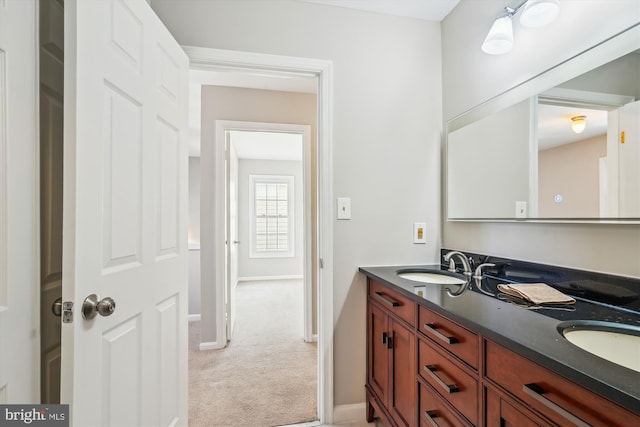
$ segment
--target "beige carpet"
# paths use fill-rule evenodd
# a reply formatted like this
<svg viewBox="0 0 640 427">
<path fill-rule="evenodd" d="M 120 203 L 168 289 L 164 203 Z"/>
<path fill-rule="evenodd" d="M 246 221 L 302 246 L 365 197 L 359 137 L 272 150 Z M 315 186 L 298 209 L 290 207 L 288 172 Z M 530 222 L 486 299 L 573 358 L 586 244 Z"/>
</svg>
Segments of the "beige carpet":
<svg viewBox="0 0 640 427">
<path fill-rule="evenodd" d="M 317 419 L 317 349 L 316 343 L 305 343 L 302 334 L 302 282 L 298 280 L 289 281 L 241 282 L 237 289 L 237 317 L 233 337 L 227 348 L 222 350 L 198 351 L 200 322 L 190 322 L 189 329 L 189 426 L 194 427 L 263 427 L 300 423 Z"/>
</svg>

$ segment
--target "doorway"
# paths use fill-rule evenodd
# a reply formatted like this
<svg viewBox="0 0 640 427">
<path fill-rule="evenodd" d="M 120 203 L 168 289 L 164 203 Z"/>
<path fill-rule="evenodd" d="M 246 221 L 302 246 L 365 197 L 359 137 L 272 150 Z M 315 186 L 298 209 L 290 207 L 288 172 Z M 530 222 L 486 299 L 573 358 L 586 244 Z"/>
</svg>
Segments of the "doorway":
<svg viewBox="0 0 640 427">
<path fill-rule="evenodd" d="M 288 280 L 306 278 L 308 290 L 312 281 L 312 251 L 311 202 L 314 198 L 311 186 L 311 155 L 312 125 L 222 120 L 215 120 L 219 117 L 244 118 L 256 117 L 273 120 L 277 113 L 281 119 L 292 118 L 299 123 L 316 123 L 317 99 L 315 94 L 306 94 L 206 85 L 202 91 L 202 107 L 197 109 L 202 112 L 202 139 L 210 143 L 203 144 L 200 165 L 202 178 L 198 180 L 202 187 L 199 192 L 202 205 L 206 205 L 206 195 L 213 194 L 224 195 L 215 199 L 216 203 L 223 202 L 224 222 L 224 238 L 213 241 L 225 254 L 223 281 L 215 281 L 216 294 L 221 296 L 210 310 L 226 315 L 217 325 L 216 341 L 221 349 L 231 338 L 230 349 L 237 343 L 232 335 L 235 318 L 235 291 L 246 284 L 267 279 Z M 292 210 L 300 225 L 293 230 L 295 257 L 288 256 L 285 246 L 281 257 L 252 256 L 251 252 L 258 247 L 251 240 L 249 215 L 251 179 L 268 180 L 265 186 L 276 185 L 272 181 L 288 175 L 294 178 L 290 193 L 296 193 L 299 207 Z M 207 184 L 205 160 L 209 148 L 215 153 L 217 174 L 222 172 L 222 188 Z M 304 345 L 305 334 L 308 341 L 313 341 L 313 316 L 312 292 L 307 291 L 307 328 L 300 327 L 298 342 Z M 203 296 L 201 303 L 200 349 L 210 342 L 206 333 L 207 302 Z M 234 251 L 241 252 L 240 278 L 243 285 L 238 285 L 230 266 L 236 258 Z M 201 220 L 199 226 L 201 239 L 196 238 L 202 249 L 208 242 L 204 231 L 208 225 L 208 220 Z M 276 146 L 278 142 L 284 145 L 290 144 L 297 145 L 297 154 L 292 156 Z M 201 294 L 206 294 L 211 282 L 203 276 Z M 202 266 L 210 265 L 210 259 L 203 253 Z M 211 218 L 209 214 L 200 208 L 200 218 Z M 264 282 L 260 289 L 270 287 L 276 281 Z M 234 231 L 233 223 L 241 223 L 239 234 Z M 259 105 L 269 105 L 270 111 L 264 113 Z M 236 364 L 237 371 L 245 371 L 239 360 Z M 194 395 L 191 400 L 195 405 L 199 398 Z M 191 367 L 196 367 L 198 358 L 194 358 Z M 296 305 L 301 305 L 304 298 L 298 298 Z M 267 137 L 274 138 L 278 141 L 266 142 Z M 313 367 L 313 376 L 317 378 L 317 368 Z M 240 207 L 236 208 L 235 200 L 240 200 Z M 283 377 L 293 372 L 284 370 Z M 312 364 L 318 365 L 317 355 Z M 265 350 L 260 347 L 251 353 Z M 252 136 L 253 141 L 247 141 L 247 136 Z M 271 336 L 277 335 L 278 331 L 272 331 Z M 315 386 L 314 401 L 318 394 Z M 274 347 L 280 343 L 274 339 Z M 194 383 L 190 389 L 198 389 Z M 213 126 L 206 129 L 207 122 Z M 239 221 L 233 220 L 243 214 Z M 303 288 L 300 280 L 298 290 Z M 286 136 L 291 141 L 282 141 Z M 286 217 L 288 212 L 279 212 Z M 291 400 L 300 400 L 297 395 Z"/>
<path fill-rule="evenodd" d="M 318 293 L 318 388 L 318 413 L 320 423 L 328 424 L 332 422 L 334 417 L 333 366 L 333 334 L 334 330 L 333 297 L 333 212 L 332 165 L 333 65 L 331 61 L 195 47 L 182 46 L 190 60 L 191 70 L 223 70 L 241 72 L 249 75 L 274 74 L 282 79 L 294 76 L 313 76 L 317 81 L 317 169 L 317 206 L 313 209 L 318 213 L 317 230 L 316 254 Z M 225 252 L 216 249 L 213 241 L 208 248 L 203 242 L 201 252 L 203 259 L 210 259 L 215 261 L 203 275 L 202 280 L 208 280 L 212 283 L 224 280 L 223 272 L 215 268 L 215 264 L 223 265 L 225 260 L 216 259 L 216 255 Z M 203 179 L 213 184 L 223 182 L 223 177 L 216 176 L 213 167 L 214 160 L 213 153 L 208 153 L 208 161 L 208 172 L 203 173 Z M 206 212 L 214 221 L 209 230 L 201 230 L 213 236 L 215 229 L 224 230 L 224 221 L 214 216 L 212 212 Z M 215 295 L 209 294 L 205 295 L 203 287 L 202 302 L 214 306 L 216 301 Z M 213 316 L 206 318 L 202 312 L 202 323 L 215 328 L 216 320 Z M 221 211 L 214 200 L 208 200 L 209 208 Z M 214 332 L 205 338 L 211 338 L 215 344 L 216 336 Z M 203 148 L 212 149 L 204 144 Z"/>
<path fill-rule="evenodd" d="M 317 341 L 316 324 L 317 312 L 317 284 L 314 261 L 317 217 L 311 207 L 316 205 L 317 194 L 312 185 L 316 180 L 312 159 L 312 147 L 311 126 L 306 125 L 216 120 L 216 141 L 224 142 L 226 156 L 226 239 L 227 258 L 225 282 L 226 341 L 231 340 L 235 321 L 235 292 L 238 281 L 302 279 L 302 303 L 303 323 L 300 333 L 305 342 Z"/>
</svg>

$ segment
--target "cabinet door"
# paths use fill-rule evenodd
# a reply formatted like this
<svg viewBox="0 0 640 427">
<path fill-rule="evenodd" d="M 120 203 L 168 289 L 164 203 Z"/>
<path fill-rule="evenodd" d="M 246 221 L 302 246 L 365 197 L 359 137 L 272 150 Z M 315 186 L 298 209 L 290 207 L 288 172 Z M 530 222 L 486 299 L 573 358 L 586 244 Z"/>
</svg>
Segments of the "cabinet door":
<svg viewBox="0 0 640 427">
<path fill-rule="evenodd" d="M 391 358 L 390 362 L 391 378 L 391 384 L 389 400 L 389 408 L 392 416 L 398 425 L 403 426 L 415 426 L 417 422 L 416 415 L 416 392 L 417 384 L 416 380 L 415 343 L 415 336 L 413 332 L 397 321 L 390 319 L 389 324 L 391 337 L 390 350 Z"/>
<path fill-rule="evenodd" d="M 384 311 L 374 304 L 368 303 L 368 371 L 368 383 L 376 394 L 382 403 L 386 405 L 388 397 L 389 369 L 389 356 L 390 352 L 387 346 L 389 334 L 388 325 L 388 316 Z"/>
<path fill-rule="evenodd" d="M 486 389 L 486 426 L 515 427 L 528 427 L 551 426 L 538 417 L 522 408 L 520 408 L 515 404 L 513 404 L 506 400 L 497 393 L 490 389 Z"/>
</svg>

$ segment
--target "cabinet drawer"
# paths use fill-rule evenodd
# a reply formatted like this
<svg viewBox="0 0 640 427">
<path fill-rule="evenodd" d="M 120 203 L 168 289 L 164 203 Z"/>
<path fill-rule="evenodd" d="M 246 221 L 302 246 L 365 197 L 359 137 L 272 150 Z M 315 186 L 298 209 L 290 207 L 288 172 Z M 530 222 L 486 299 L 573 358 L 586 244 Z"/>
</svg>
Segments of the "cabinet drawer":
<svg viewBox="0 0 640 427">
<path fill-rule="evenodd" d="M 418 367 L 420 375 L 441 395 L 454 407 L 463 415 L 474 424 L 477 424 L 478 418 L 478 381 L 465 372 L 459 367 L 455 365 L 443 351 L 438 349 L 433 345 L 421 340 L 419 346 L 419 363 Z"/>
<path fill-rule="evenodd" d="M 485 376 L 490 379 L 521 400 L 527 406 L 545 415 L 550 419 L 561 425 L 595 425 L 618 426 L 640 425 L 640 416 L 620 407 L 588 390 L 521 356 L 491 341 L 486 340 L 485 349 Z"/>
<path fill-rule="evenodd" d="M 425 307 L 419 306 L 419 329 L 422 333 L 469 365 L 475 369 L 478 369 L 478 359 L 479 353 L 478 336 L 474 333 Z"/>
<path fill-rule="evenodd" d="M 412 299 L 407 297 L 385 285 L 369 278 L 369 296 L 372 300 L 377 302 L 390 312 L 400 317 L 413 326 L 415 325 L 415 311 L 416 304 Z"/>
<path fill-rule="evenodd" d="M 515 402 L 506 398 L 497 392 L 489 388 L 485 388 L 485 402 L 486 406 L 485 415 L 485 426 L 518 427 L 550 427 L 553 426 L 546 421 Z"/>
<path fill-rule="evenodd" d="M 436 426 L 443 427 L 447 426 L 464 427 L 473 426 L 454 412 L 455 411 L 435 392 L 428 386 L 420 383 L 419 387 L 420 399 L 420 424 L 423 426 L 432 427 Z"/>
</svg>

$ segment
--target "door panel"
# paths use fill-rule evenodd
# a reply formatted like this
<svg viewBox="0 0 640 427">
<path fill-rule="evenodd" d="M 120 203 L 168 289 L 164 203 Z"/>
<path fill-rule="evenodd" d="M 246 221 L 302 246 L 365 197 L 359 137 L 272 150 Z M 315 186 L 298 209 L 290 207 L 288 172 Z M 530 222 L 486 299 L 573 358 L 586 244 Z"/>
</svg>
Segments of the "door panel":
<svg viewBox="0 0 640 427">
<path fill-rule="evenodd" d="M 160 380 L 160 425 L 167 426 L 171 424 L 179 412 L 178 402 L 180 401 L 179 391 L 180 389 L 180 377 L 181 373 L 180 368 L 180 342 L 179 331 L 176 326 L 179 325 L 179 298 L 177 294 L 157 305 L 156 313 L 156 317 L 159 328 L 159 358 L 157 375 Z"/>
<path fill-rule="evenodd" d="M 102 150 L 104 155 L 102 193 L 103 241 L 103 274 L 109 274 L 124 268 L 134 268 L 141 264 L 142 224 L 142 171 L 140 167 L 142 159 L 142 106 L 120 90 L 105 82 L 104 93 L 103 145 Z"/>
<path fill-rule="evenodd" d="M 141 316 L 136 316 L 102 333 L 101 352 L 102 365 L 100 370 L 102 378 L 101 385 L 102 411 L 104 424 L 116 426 L 134 426 L 141 425 L 142 393 L 143 387 L 141 383 L 142 345 Z"/>
<path fill-rule="evenodd" d="M 369 355 L 368 368 L 369 370 L 368 375 L 369 383 L 382 401 L 386 405 L 388 397 L 389 369 L 389 350 L 386 342 L 386 338 L 389 334 L 388 325 L 388 316 L 378 307 L 375 304 L 369 303 L 368 320 L 368 330 L 370 334 L 368 337 Z"/>
<path fill-rule="evenodd" d="M 415 359 L 415 336 L 412 331 L 408 329 L 397 321 L 390 319 L 390 328 L 392 336 L 391 367 L 392 373 L 391 375 L 393 383 L 391 387 L 390 406 L 391 413 L 398 425 L 408 426 L 412 426 L 416 425 L 415 403 L 416 379 L 415 370 L 416 366 Z"/>
<path fill-rule="evenodd" d="M 186 106 L 188 61 L 184 53 L 143 0 L 66 0 L 65 5 L 65 44 L 69 66 L 65 70 L 65 148 L 63 276 L 63 300 L 75 302 L 75 321 L 63 325 L 62 356 L 62 403 L 69 403 L 73 426 L 187 425 L 187 185 Z M 84 320 L 80 309 L 89 294 L 114 298 L 116 305 L 112 314 Z"/>
<path fill-rule="evenodd" d="M 160 238 L 158 242 L 157 256 L 161 257 L 179 254 L 179 226 L 178 222 L 180 205 L 179 200 L 180 152 L 180 142 L 178 130 L 162 119 L 157 119 L 157 125 L 158 139 L 160 155 L 158 168 L 159 174 L 158 178 L 160 186 L 157 211 L 159 212 L 159 232 Z"/>
<path fill-rule="evenodd" d="M 38 300 L 40 285 L 38 254 L 37 152 L 38 142 L 37 128 L 37 94 L 36 53 L 38 46 L 36 38 L 36 1 L 2 0 L 0 4 L 0 403 L 22 404 L 39 402 L 38 386 L 40 366 L 39 349 L 39 316 L 33 302 Z"/>
</svg>

